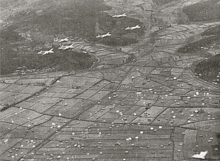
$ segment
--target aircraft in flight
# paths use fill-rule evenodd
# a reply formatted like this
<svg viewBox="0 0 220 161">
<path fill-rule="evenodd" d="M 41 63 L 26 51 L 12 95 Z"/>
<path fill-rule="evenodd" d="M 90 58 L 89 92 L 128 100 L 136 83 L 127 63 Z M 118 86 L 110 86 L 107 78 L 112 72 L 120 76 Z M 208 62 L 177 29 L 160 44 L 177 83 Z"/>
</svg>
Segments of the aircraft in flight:
<svg viewBox="0 0 220 161">
<path fill-rule="evenodd" d="M 50 54 L 54 53 L 53 48 L 48 51 L 41 51 L 37 53 L 43 55 Z"/>
<path fill-rule="evenodd" d="M 109 32 L 103 35 L 99 35 L 95 37 L 97 38 L 102 38 L 111 36 L 111 34 Z"/>
<path fill-rule="evenodd" d="M 59 42 L 65 42 L 69 41 L 69 40 L 68 36 L 67 38 L 61 39 L 60 38 Z"/>
<path fill-rule="evenodd" d="M 128 27 L 124 29 L 126 30 L 132 30 L 142 28 L 138 25 L 137 25 L 133 27 Z"/>
<path fill-rule="evenodd" d="M 75 47 L 73 45 L 75 44 L 72 44 L 68 46 L 62 46 L 57 49 L 63 50 L 72 49 Z"/>
<path fill-rule="evenodd" d="M 124 13 L 120 15 L 115 15 L 111 17 L 116 18 L 126 17 L 126 14 Z"/>
</svg>

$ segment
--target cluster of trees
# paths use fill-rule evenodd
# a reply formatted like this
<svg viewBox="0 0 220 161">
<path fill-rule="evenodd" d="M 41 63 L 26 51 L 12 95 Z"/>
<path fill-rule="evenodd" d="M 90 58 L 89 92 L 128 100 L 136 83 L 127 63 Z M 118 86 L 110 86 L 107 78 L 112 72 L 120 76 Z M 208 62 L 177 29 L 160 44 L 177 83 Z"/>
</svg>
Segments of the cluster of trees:
<svg viewBox="0 0 220 161">
<path fill-rule="evenodd" d="M 215 80 L 220 71 L 220 54 L 219 54 L 217 55 L 216 55 L 207 60 L 205 60 L 197 64 L 195 69 L 195 73 L 198 73 L 202 75 L 200 77 L 205 80 L 210 81 L 211 81 Z"/>
</svg>

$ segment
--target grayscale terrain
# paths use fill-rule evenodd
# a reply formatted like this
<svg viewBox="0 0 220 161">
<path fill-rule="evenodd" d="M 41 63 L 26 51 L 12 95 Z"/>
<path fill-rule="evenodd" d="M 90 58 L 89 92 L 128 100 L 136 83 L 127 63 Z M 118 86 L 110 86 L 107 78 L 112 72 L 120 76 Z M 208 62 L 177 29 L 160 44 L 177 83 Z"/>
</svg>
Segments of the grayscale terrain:
<svg viewBox="0 0 220 161">
<path fill-rule="evenodd" d="M 0 161 L 155 161 L 220 161 L 220 0 L 0 0 L 0 43 L 1 47 L 0 60 Z"/>
</svg>

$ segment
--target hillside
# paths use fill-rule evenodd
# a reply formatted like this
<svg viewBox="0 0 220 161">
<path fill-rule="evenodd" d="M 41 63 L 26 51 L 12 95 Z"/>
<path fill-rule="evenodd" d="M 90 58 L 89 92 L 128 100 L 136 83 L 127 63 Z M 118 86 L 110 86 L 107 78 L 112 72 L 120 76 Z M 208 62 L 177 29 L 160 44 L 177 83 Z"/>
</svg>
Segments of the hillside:
<svg viewBox="0 0 220 161">
<path fill-rule="evenodd" d="M 1 74 L 8 74 L 14 72 L 19 67 L 24 66 L 29 69 L 40 70 L 46 68 L 55 68 L 58 70 L 71 70 L 87 68 L 92 65 L 95 60 L 88 55 L 78 57 L 80 53 L 73 52 L 72 57 L 66 56 L 69 54 L 63 54 L 62 56 L 58 56 L 57 54 L 48 58 L 36 55 L 41 49 L 48 50 L 54 46 L 54 39 L 68 37 L 77 40 L 82 40 L 89 41 L 93 43 L 99 43 L 114 46 L 122 46 L 137 43 L 137 36 L 141 36 L 144 32 L 144 26 L 140 21 L 132 18 L 125 17 L 117 19 L 101 11 L 108 10 L 112 7 L 107 6 L 100 0 L 96 0 L 92 1 L 88 0 L 73 0 L 75 1 L 66 0 L 61 3 L 58 1 L 52 0 L 44 1 L 40 0 L 32 1 L 15 1 L 5 1 L 1 1 L 2 13 L 4 13 L 12 7 L 14 13 L 5 20 L 3 20 L 9 24 L 1 29 Z M 135 26 L 140 24 L 141 28 L 133 31 L 126 31 L 125 28 L 129 26 Z M 112 36 L 104 38 L 98 39 L 95 37 L 99 34 L 104 34 L 110 32 Z M 65 60 L 71 60 L 66 62 L 68 67 L 62 65 Z M 96 25 L 99 24 L 99 32 L 96 31 Z M 59 63 L 53 60 L 57 60 L 56 56 L 60 59 Z"/>
<path fill-rule="evenodd" d="M 183 8 L 183 12 L 188 15 L 189 20 L 193 22 L 198 21 L 219 21 L 220 19 L 220 1 L 218 0 L 207 0 L 209 1 L 195 3 L 195 4 L 187 6 Z"/>
</svg>

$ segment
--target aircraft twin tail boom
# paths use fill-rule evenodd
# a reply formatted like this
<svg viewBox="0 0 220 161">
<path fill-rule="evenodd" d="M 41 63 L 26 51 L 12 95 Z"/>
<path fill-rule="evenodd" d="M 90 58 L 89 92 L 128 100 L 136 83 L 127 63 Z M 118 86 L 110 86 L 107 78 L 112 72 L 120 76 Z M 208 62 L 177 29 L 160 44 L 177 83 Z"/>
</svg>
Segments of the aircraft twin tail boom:
<svg viewBox="0 0 220 161">
<path fill-rule="evenodd" d="M 109 32 L 103 35 L 99 35 L 95 37 L 97 38 L 102 38 L 111 36 L 111 34 Z"/>
<path fill-rule="evenodd" d="M 114 18 L 126 17 L 126 14 L 124 12 L 123 14 L 111 16 Z"/>
<path fill-rule="evenodd" d="M 124 29 L 126 30 L 132 30 L 142 28 L 138 25 L 137 25 L 133 27 L 128 27 Z"/>
<path fill-rule="evenodd" d="M 50 54 L 54 53 L 53 48 L 48 51 L 42 51 L 38 52 L 38 54 L 43 55 Z"/>
</svg>

